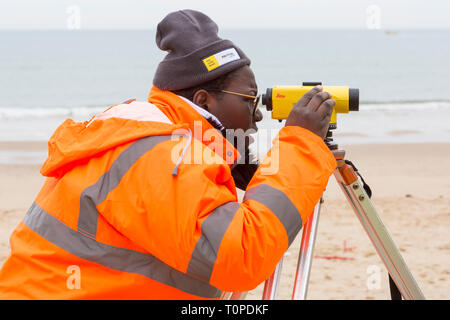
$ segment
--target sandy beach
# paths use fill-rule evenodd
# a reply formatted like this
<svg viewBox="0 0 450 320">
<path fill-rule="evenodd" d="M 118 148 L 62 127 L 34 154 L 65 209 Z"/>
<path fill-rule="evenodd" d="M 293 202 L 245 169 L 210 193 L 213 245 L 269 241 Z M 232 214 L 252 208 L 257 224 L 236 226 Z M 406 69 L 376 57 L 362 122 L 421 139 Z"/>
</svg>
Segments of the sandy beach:
<svg viewBox="0 0 450 320">
<path fill-rule="evenodd" d="M 346 150 L 347 158 L 355 164 L 373 191 L 372 199 L 377 211 L 403 256 L 426 298 L 431 299 L 449 299 L 450 275 L 450 144 L 437 144 L 340 145 Z M 332 176 L 326 191 L 320 217 L 307 299 L 389 299 L 388 276 L 385 268 L 359 222 Z M 40 189 L 44 179 L 39 173 L 40 165 L 0 165 L 0 266 L 9 255 L 9 238 L 12 231 L 23 217 Z M 285 258 L 281 283 L 278 299 L 290 299 L 297 260 L 301 232 L 289 249 L 290 256 Z M 45 143 L 25 142 L 16 143 L 6 142 L 0 144 L 0 152 L 15 150 L 39 150 L 45 148 Z M 247 299 L 261 299 L 263 284 L 247 294 Z M 373 282 L 374 277 L 380 281 Z"/>
</svg>

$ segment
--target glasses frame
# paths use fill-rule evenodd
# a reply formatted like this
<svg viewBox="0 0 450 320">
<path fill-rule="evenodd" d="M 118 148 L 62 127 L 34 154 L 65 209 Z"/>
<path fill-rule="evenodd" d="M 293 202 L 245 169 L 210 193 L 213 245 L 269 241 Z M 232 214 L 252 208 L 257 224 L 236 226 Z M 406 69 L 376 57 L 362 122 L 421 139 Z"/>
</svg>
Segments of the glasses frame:
<svg viewBox="0 0 450 320">
<path fill-rule="evenodd" d="M 259 102 L 261 95 L 255 96 L 244 94 L 227 90 L 217 89 L 205 89 L 208 91 L 213 91 L 231 94 L 235 95 L 249 98 L 253 99 L 253 104 L 252 117 L 255 117 L 257 108 L 258 108 Z"/>
</svg>

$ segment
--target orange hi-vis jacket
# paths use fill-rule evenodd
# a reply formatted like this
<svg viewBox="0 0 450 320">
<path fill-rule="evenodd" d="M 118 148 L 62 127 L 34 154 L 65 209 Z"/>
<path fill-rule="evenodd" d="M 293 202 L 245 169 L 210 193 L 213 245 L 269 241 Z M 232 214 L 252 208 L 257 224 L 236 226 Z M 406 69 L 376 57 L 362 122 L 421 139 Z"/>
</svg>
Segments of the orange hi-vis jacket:
<svg viewBox="0 0 450 320">
<path fill-rule="evenodd" d="M 236 190 L 230 167 L 239 157 L 237 151 L 184 99 L 170 92 L 152 87 L 148 102 L 130 102 L 114 106 L 89 121 L 77 123 L 69 119 L 60 125 L 49 140 L 49 154 L 40 172 L 48 178 L 25 217 L 16 228 L 10 238 L 11 254 L 0 269 L 0 299 L 219 299 L 223 292 L 239 292 L 253 289 L 270 276 L 282 256 L 312 212 L 336 166 L 336 160 L 320 137 L 301 127 L 283 127 L 274 140 L 273 146 L 250 182 L 242 203 L 238 203 Z M 204 135 L 195 134 L 197 127 L 201 124 Z"/>
</svg>

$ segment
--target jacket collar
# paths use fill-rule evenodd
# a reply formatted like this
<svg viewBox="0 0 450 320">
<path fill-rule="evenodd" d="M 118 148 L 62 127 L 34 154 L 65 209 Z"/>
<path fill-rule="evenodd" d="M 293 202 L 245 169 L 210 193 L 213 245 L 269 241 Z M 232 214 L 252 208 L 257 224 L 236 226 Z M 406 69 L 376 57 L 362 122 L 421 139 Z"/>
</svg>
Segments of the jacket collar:
<svg viewBox="0 0 450 320">
<path fill-rule="evenodd" d="M 214 151 L 218 155 L 222 157 L 227 164 L 232 165 L 239 159 L 239 153 L 230 142 L 225 139 L 220 131 L 223 126 L 215 116 L 195 105 L 186 99 L 175 94 L 173 92 L 161 90 L 156 87 L 152 87 L 148 97 L 148 101 L 156 106 L 175 124 L 184 124 L 190 129 L 193 134 L 193 138 L 200 141 Z"/>
</svg>

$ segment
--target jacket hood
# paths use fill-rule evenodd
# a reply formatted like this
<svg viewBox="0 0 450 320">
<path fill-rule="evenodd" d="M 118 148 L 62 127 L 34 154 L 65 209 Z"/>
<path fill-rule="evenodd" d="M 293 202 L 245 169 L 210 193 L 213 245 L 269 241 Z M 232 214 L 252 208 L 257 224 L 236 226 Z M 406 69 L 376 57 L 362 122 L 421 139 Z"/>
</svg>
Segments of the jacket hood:
<svg viewBox="0 0 450 320">
<path fill-rule="evenodd" d="M 102 120 L 79 122 L 75 122 L 71 119 L 66 119 L 55 131 L 48 142 L 48 157 L 41 168 L 41 174 L 48 177 L 57 177 L 62 175 L 76 165 L 79 164 L 108 150 L 133 141 L 146 136 L 171 134 L 175 130 L 179 128 L 188 128 L 184 125 L 179 125 L 160 122 L 148 121 L 141 121 L 129 119 L 113 117 L 108 119 Z"/>
<path fill-rule="evenodd" d="M 149 102 L 138 102 L 131 100 L 121 104 L 110 107 L 104 112 L 93 117 L 90 121 L 76 122 L 71 119 L 66 119 L 56 130 L 48 141 L 48 157 L 41 168 L 41 174 L 48 177 L 60 177 L 75 166 L 120 145 L 129 143 L 143 137 L 157 135 L 171 135 L 176 129 L 184 129 L 194 133 L 192 138 L 200 141 L 214 151 L 223 148 L 228 152 L 222 152 L 223 159 L 231 166 L 238 159 L 239 153 L 220 133 L 187 102 L 172 92 L 160 90 L 153 86 L 149 96 Z M 203 134 L 207 129 L 212 129 L 212 134 Z"/>
</svg>

